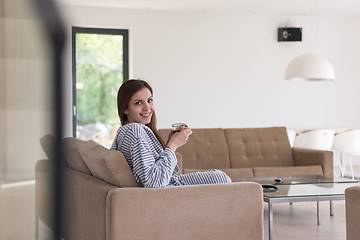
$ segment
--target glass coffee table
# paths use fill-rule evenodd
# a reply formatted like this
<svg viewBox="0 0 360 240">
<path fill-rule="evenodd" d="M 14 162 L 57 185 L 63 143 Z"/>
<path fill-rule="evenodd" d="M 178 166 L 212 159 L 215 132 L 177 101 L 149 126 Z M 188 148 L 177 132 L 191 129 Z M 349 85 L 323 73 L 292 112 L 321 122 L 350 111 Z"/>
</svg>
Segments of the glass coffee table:
<svg viewBox="0 0 360 240">
<path fill-rule="evenodd" d="M 297 177 L 284 178 L 280 181 L 276 182 L 274 178 L 258 178 L 248 179 L 245 181 L 253 181 L 262 184 L 270 184 L 274 185 L 278 188 L 276 190 L 270 189 L 267 192 L 264 188 L 263 201 L 268 203 L 268 208 L 269 240 L 273 240 L 273 208 L 272 204 L 277 203 L 282 203 L 287 202 L 291 203 L 296 202 L 302 202 L 317 201 L 317 224 L 320 225 L 320 220 L 319 201 L 330 201 L 330 215 L 333 216 L 333 206 L 332 201 L 341 200 L 345 200 L 345 189 L 349 187 L 360 185 L 359 180 L 340 179 L 336 179 L 313 176 L 309 177 L 303 177 L 295 178 Z"/>
</svg>

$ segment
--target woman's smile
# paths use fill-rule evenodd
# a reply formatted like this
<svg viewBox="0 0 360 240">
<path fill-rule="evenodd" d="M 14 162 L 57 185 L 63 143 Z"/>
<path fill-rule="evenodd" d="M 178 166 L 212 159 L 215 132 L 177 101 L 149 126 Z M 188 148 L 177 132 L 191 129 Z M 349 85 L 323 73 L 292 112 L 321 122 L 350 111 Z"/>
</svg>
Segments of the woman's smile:
<svg viewBox="0 0 360 240">
<path fill-rule="evenodd" d="M 152 112 L 148 112 L 150 113 L 145 113 L 139 114 L 144 118 L 150 118 L 151 120 Z"/>
</svg>

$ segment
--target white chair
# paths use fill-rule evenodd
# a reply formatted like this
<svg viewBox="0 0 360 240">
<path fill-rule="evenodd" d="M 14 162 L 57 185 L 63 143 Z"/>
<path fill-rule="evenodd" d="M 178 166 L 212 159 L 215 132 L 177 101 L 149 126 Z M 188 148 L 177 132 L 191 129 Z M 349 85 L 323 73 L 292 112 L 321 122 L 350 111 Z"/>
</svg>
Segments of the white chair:
<svg viewBox="0 0 360 240">
<path fill-rule="evenodd" d="M 332 147 L 334 138 L 335 130 L 333 129 L 317 129 L 315 130 L 311 130 L 300 133 L 295 137 L 294 146 L 296 148 L 303 148 L 314 149 L 330 151 Z M 330 201 L 330 207 L 332 210 L 332 201 Z M 334 169 L 334 174 L 336 177 L 336 173 Z"/>
<path fill-rule="evenodd" d="M 311 130 L 300 133 L 295 137 L 294 146 L 294 147 L 299 148 L 305 148 L 322 150 L 331 151 L 333 143 L 335 131 L 334 129 L 317 129 L 315 130 Z M 341 167 L 340 165 L 341 174 L 343 174 L 343 172 Z M 334 176 L 336 176 L 336 172 L 334 168 Z"/>
<path fill-rule="evenodd" d="M 332 148 L 334 137 L 334 133 L 336 132 L 332 129 L 315 129 L 317 130 L 312 130 L 301 133 L 295 136 L 294 147 L 299 148 L 307 148 L 312 149 L 325 150 L 330 151 Z"/>
<path fill-rule="evenodd" d="M 296 133 L 296 131 L 292 129 L 287 129 L 287 133 L 289 141 L 291 147 L 293 147 L 295 139 Z"/>
<path fill-rule="evenodd" d="M 353 130 L 349 130 L 335 135 L 332 149 L 339 152 L 340 154 L 340 158 L 339 158 L 341 162 L 340 164 L 341 166 L 344 160 L 345 160 L 344 155 L 347 156 L 349 161 L 352 178 L 353 179 L 355 178 L 354 173 L 352 161 L 352 157 L 355 156 L 360 156 L 360 129 L 355 129 Z M 342 177 L 343 177 L 345 172 L 341 171 Z M 342 171 L 343 167 L 341 167 Z"/>
</svg>

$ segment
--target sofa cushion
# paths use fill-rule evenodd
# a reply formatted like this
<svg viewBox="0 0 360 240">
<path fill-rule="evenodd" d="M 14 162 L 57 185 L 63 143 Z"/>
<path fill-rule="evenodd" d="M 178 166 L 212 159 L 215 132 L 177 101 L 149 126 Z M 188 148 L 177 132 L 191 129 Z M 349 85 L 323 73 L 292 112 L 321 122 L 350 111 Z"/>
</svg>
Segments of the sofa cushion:
<svg viewBox="0 0 360 240">
<path fill-rule="evenodd" d="M 316 165 L 312 166 L 306 166 L 286 167 L 258 167 L 254 168 L 254 176 L 257 177 L 282 177 L 301 176 L 322 175 L 323 175 L 323 171 L 321 166 L 319 165 Z"/>
<path fill-rule="evenodd" d="M 86 141 L 69 137 L 68 137 L 63 140 L 64 150 L 64 155 L 67 165 L 71 168 L 78 171 L 91 175 L 91 171 L 90 170 L 85 163 L 81 155 L 80 154 L 79 149 L 81 145 L 86 144 Z"/>
<path fill-rule="evenodd" d="M 227 146 L 223 129 L 219 128 L 212 128 L 210 129 L 192 129 L 193 132 L 190 136 L 186 144 L 177 149 L 177 152 L 180 152 L 183 156 L 183 169 L 223 169 L 230 168 L 229 156 L 228 153 Z M 166 141 L 168 137 L 170 130 L 168 129 L 161 129 L 159 132 L 162 138 Z"/>
<path fill-rule="evenodd" d="M 270 128 L 225 129 L 225 134 L 228 147 L 231 168 L 243 168 L 264 167 L 295 166 L 289 141 L 285 127 L 274 127 Z"/>
<path fill-rule="evenodd" d="M 88 144 L 83 144 L 80 148 L 80 153 L 84 160 L 86 164 L 89 168 L 93 176 L 94 176 L 114 185 L 120 187 L 140 187 L 141 185 L 136 182 L 134 175 L 127 162 L 120 151 L 106 149 L 106 148 L 102 146 L 91 140 L 86 143 Z"/>
<path fill-rule="evenodd" d="M 220 169 L 223 171 L 231 178 L 233 182 L 237 182 L 242 180 L 243 179 L 254 177 L 253 169 L 251 168 L 230 168 L 228 169 Z"/>
<path fill-rule="evenodd" d="M 227 168 L 229 169 L 218 169 L 224 172 L 231 178 L 233 182 L 237 182 L 245 179 L 248 178 L 254 177 L 253 169 L 251 168 L 237 168 L 233 169 Z M 195 172 L 208 171 L 213 170 L 211 169 L 185 169 L 183 170 L 184 174 L 189 173 Z"/>
</svg>

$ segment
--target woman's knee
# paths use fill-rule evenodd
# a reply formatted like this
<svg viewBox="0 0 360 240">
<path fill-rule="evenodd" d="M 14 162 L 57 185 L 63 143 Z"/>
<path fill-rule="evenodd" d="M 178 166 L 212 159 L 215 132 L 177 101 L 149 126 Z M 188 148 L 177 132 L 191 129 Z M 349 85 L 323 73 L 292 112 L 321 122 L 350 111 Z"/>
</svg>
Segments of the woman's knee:
<svg viewBox="0 0 360 240">
<path fill-rule="evenodd" d="M 232 183 L 232 182 L 231 178 L 227 175 L 226 174 L 227 182 L 228 183 Z"/>
</svg>

